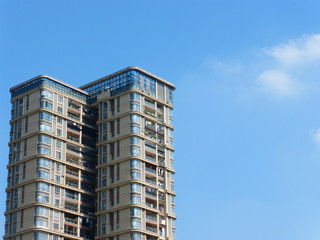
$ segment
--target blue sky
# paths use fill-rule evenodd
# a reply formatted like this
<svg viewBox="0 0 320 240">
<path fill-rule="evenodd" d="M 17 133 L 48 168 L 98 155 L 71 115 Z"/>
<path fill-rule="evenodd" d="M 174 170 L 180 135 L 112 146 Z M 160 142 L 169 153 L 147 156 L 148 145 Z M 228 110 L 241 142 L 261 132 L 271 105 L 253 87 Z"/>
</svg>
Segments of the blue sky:
<svg viewBox="0 0 320 240">
<path fill-rule="evenodd" d="M 320 239 L 320 146 L 320 112 L 318 108 L 320 97 L 320 31 L 319 16 L 320 2 L 315 0 L 251 1 L 247 0 L 173 1 L 135 1 L 77 0 L 35 1 L 1 0 L 0 5 L 0 64 L 2 113 L 0 142 L 1 169 L 3 173 L 0 189 L 4 193 L 8 150 L 10 103 L 9 87 L 40 74 L 47 74 L 73 85 L 79 86 L 129 66 L 139 66 L 176 84 L 175 101 L 175 126 L 177 210 L 177 238 L 185 240 L 205 239 L 216 240 L 316 240 Z M 0 194 L 0 212 L 4 212 L 5 194 Z M 4 218 L 0 216 L 0 234 L 3 234 Z"/>
</svg>

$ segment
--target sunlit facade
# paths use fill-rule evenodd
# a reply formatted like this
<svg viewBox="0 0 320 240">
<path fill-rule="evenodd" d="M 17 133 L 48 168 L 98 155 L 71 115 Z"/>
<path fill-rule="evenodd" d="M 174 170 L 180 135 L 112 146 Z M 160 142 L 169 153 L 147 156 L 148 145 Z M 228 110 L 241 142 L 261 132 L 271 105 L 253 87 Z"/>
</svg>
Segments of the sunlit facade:
<svg viewBox="0 0 320 240">
<path fill-rule="evenodd" d="M 79 88 L 69 85 L 49 76 L 42 75 L 11 88 L 12 101 L 11 124 L 9 148 L 8 180 L 6 205 L 5 240 L 92 240 L 174 240 L 176 229 L 174 178 L 173 117 L 172 119 L 174 85 L 137 67 L 130 67 L 85 85 Z"/>
</svg>

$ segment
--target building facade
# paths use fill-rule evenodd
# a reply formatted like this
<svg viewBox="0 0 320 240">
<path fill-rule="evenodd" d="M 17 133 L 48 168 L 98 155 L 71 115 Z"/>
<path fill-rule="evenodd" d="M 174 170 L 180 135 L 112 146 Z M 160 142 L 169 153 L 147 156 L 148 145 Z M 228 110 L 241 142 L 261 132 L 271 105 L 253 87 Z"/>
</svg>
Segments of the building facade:
<svg viewBox="0 0 320 240">
<path fill-rule="evenodd" d="M 12 104 L 9 150 L 8 179 L 6 205 L 5 240 L 92 240 L 175 240 L 175 212 L 173 126 L 172 119 L 174 85 L 137 67 L 130 67 L 77 88 L 49 76 L 42 75 L 11 88 Z"/>
</svg>

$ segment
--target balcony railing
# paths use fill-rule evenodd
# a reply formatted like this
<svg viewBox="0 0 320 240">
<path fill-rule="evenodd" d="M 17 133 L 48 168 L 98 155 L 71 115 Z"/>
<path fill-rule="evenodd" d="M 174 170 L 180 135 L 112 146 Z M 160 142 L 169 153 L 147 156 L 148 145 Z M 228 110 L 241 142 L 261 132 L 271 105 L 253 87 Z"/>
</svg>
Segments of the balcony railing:
<svg viewBox="0 0 320 240">
<path fill-rule="evenodd" d="M 67 169 L 66 172 L 68 174 L 74 176 L 79 177 L 79 173 L 72 171 Z"/>
<path fill-rule="evenodd" d="M 152 232 L 157 233 L 157 229 L 152 227 L 146 226 L 146 230 Z"/>
<path fill-rule="evenodd" d="M 151 168 L 145 167 L 147 168 L 145 168 L 147 172 L 153 173 L 156 174 L 156 170 Z"/>
<path fill-rule="evenodd" d="M 154 193 L 146 192 L 146 195 L 156 198 L 157 198 L 157 195 Z"/>
<path fill-rule="evenodd" d="M 77 219 L 76 219 L 65 217 L 65 221 L 68 222 L 72 223 L 77 224 Z"/>
<path fill-rule="evenodd" d="M 69 117 L 76 120 L 80 121 L 80 117 L 77 116 L 72 114 L 68 114 L 68 118 Z"/>
<path fill-rule="evenodd" d="M 156 216 L 148 215 L 147 213 L 146 218 L 151 220 L 157 222 L 157 217 Z"/>
<path fill-rule="evenodd" d="M 146 182 L 151 184 L 156 185 L 156 181 L 152 179 L 146 178 L 145 180 Z"/>
</svg>

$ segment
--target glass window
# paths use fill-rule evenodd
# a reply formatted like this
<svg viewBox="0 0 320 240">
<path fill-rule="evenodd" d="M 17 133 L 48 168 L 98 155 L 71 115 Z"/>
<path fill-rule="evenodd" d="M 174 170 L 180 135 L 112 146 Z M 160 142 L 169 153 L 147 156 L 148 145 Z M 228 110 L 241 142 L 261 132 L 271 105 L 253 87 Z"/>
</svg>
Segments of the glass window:
<svg viewBox="0 0 320 240">
<path fill-rule="evenodd" d="M 38 136 L 38 142 L 40 143 L 51 144 L 51 139 L 53 139 L 49 136 L 41 134 L 41 135 Z"/>
<path fill-rule="evenodd" d="M 50 167 L 50 160 L 43 158 L 38 158 L 37 161 L 37 167 L 51 168 Z"/>
<path fill-rule="evenodd" d="M 131 216 L 134 217 L 141 217 L 141 209 L 139 208 L 131 208 Z"/>
<path fill-rule="evenodd" d="M 130 119 L 132 123 L 140 123 L 140 116 L 136 114 L 132 114 L 131 116 L 130 114 Z"/>
<path fill-rule="evenodd" d="M 47 90 L 41 90 L 40 93 L 40 97 L 44 97 L 50 99 L 54 98 L 53 97 L 53 93 Z"/>
<path fill-rule="evenodd" d="M 52 120 L 52 115 L 48 113 L 44 112 L 40 112 L 39 115 L 39 119 L 42 120 L 48 121 L 51 122 Z"/>
<path fill-rule="evenodd" d="M 46 233 L 40 232 L 35 232 L 34 235 L 34 240 L 48 240 L 48 236 L 50 236 Z"/>
<path fill-rule="evenodd" d="M 36 190 L 39 191 L 49 192 L 50 185 L 47 183 L 41 182 L 37 182 L 36 185 Z"/>
<path fill-rule="evenodd" d="M 141 229 L 141 221 L 133 219 L 132 221 L 131 219 L 131 227 L 134 229 Z"/>
<path fill-rule="evenodd" d="M 139 147 L 132 147 L 134 146 L 130 147 L 131 151 L 131 155 L 134 156 L 140 156 L 141 155 L 141 151 L 140 151 Z"/>
<path fill-rule="evenodd" d="M 41 123 L 39 125 L 39 130 L 41 131 L 52 132 L 52 126 L 47 124 Z"/>
<path fill-rule="evenodd" d="M 40 206 L 37 206 L 35 210 L 36 216 L 43 216 L 48 217 L 49 215 L 49 208 L 44 207 Z"/>
<path fill-rule="evenodd" d="M 40 178 L 46 179 L 49 180 L 50 178 L 50 173 L 46 171 L 41 170 L 37 170 L 37 177 Z"/>
<path fill-rule="evenodd" d="M 50 156 L 51 154 L 51 149 L 43 147 L 38 147 L 38 154 L 41 154 Z"/>
<path fill-rule="evenodd" d="M 52 104 L 52 103 L 45 101 L 40 101 L 40 108 L 45 108 L 51 110 L 52 110 L 53 105 Z"/>
<path fill-rule="evenodd" d="M 35 227 L 40 228 L 48 228 L 48 220 L 45 220 L 36 218 L 35 221 Z"/>
<path fill-rule="evenodd" d="M 131 160 L 131 168 L 136 168 L 140 169 L 141 165 L 141 161 L 136 159 L 132 159 L 134 160 Z"/>
<path fill-rule="evenodd" d="M 134 180 L 140 180 L 141 178 L 141 174 L 138 172 L 131 171 L 130 176 L 131 174 L 131 179 Z"/>
<path fill-rule="evenodd" d="M 131 139 L 131 144 L 134 145 L 140 145 L 140 138 L 138 137 L 131 137 L 130 141 Z"/>
<path fill-rule="evenodd" d="M 39 193 L 37 193 L 36 196 L 36 202 L 39 203 L 49 203 L 49 196 L 45 194 Z"/>
<path fill-rule="evenodd" d="M 140 94 L 135 92 L 131 93 L 130 94 L 130 100 L 133 101 L 140 101 Z"/>
<path fill-rule="evenodd" d="M 131 192 L 139 192 L 140 194 L 141 190 L 141 184 L 136 183 L 132 183 L 131 186 Z"/>
<path fill-rule="evenodd" d="M 139 126 L 131 125 L 131 133 L 135 133 L 139 134 L 140 132 L 140 127 Z"/>
<path fill-rule="evenodd" d="M 131 111 L 140 111 L 140 105 L 136 104 L 130 104 L 130 107 Z"/>
<path fill-rule="evenodd" d="M 142 238 L 142 234 L 140 233 L 131 233 L 130 236 L 130 240 L 141 240 Z"/>
</svg>

